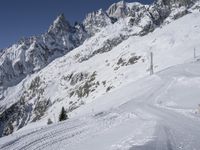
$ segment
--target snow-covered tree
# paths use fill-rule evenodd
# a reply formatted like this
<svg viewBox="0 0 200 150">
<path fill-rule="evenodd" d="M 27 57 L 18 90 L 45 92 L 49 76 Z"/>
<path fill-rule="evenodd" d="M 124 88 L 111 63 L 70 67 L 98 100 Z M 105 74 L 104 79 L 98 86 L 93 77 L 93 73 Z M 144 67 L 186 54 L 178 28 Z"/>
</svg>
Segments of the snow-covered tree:
<svg viewBox="0 0 200 150">
<path fill-rule="evenodd" d="M 63 106 L 61 112 L 59 116 L 59 121 L 63 121 L 69 118 L 68 117 L 68 116 L 65 109 L 64 108 Z"/>
<path fill-rule="evenodd" d="M 47 122 L 48 126 L 49 125 L 53 123 L 51 119 L 49 118 Z"/>
</svg>

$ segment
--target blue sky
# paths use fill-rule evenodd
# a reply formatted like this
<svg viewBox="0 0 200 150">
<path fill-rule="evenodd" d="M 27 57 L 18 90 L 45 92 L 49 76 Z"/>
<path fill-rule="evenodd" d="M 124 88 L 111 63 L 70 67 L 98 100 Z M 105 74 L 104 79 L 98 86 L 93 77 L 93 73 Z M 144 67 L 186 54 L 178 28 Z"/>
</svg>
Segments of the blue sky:
<svg viewBox="0 0 200 150">
<path fill-rule="evenodd" d="M 73 23 L 76 21 L 82 21 L 86 14 L 93 11 L 101 8 L 106 9 L 113 3 L 120 0 L 0 0 L 0 49 L 7 47 L 14 43 L 23 37 L 28 37 L 34 35 L 38 35 L 45 32 L 53 21 L 59 14 L 64 13 L 67 20 Z M 152 3 L 154 0 L 136 0 L 139 2 L 146 4 Z M 126 0 L 126 2 L 132 2 L 135 0 Z"/>
</svg>

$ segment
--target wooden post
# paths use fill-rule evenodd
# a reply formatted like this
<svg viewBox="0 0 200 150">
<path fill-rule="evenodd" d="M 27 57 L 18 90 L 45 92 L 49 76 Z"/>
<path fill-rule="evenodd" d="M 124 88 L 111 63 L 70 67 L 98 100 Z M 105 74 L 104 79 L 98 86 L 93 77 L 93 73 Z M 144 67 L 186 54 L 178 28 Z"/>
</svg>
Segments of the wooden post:
<svg viewBox="0 0 200 150">
<path fill-rule="evenodd" d="M 154 74 L 154 70 L 152 69 L 154 69 L 153 62 L 153 52 L 151 52 L 150 55 L 150 75 L 153 75 Z"/>
</svg>

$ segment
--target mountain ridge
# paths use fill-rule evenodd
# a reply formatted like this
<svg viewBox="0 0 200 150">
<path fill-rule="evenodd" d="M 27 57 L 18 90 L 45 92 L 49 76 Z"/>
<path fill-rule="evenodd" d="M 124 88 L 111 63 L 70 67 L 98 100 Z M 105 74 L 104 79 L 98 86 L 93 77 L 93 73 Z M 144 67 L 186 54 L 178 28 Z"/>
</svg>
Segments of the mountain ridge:
<svg viewBox="0 0 200 150">
<path fill-rule="evenodd" d="M 137 2 L 129 3 L 122 1 L 112 4 L 105 12 L 101 9 L 95 12 L 89 13 L 84 20 L 82 24 L 76 24 L 75 26 L 71 26 L 69 22 L 65 20 L 64 14 L 59 15 L 54 22 L 49 28 L 48 32 L 36 37 L 34 36 L 30 38 L 22 40 L 9 48 L 3 50 L 1 55 L 1 60 L 5 59 L 5 62 L 0 65 L 11 63 L 6 67 L 10 70 L 0 67 L 0 85 L 6 87 L 6 83 L 7 84 L 12 86 L 11 82 L 15 82 L 15 78 L 22 75 L 26 76 L 26 75 L 41 69 L 47 65 L 53 60 L 58 57 L 62 56 L 83 43 L 84 41 L 92 36 L 103 28 L 109 25 L 113 24 L 119 19 L 126 17 L 130 17 L 129 22 L 130 26 L 138 26 L 144 29 L 141 31 L 140 35 L 144 35 L 154 30 L 155 26 L 159 26 L 169 15 L 171 10 L 168 7 L 168 5 L 172 6 L 177 3 L 175 1 L 169 1 L 159 0 L 161 1 L 156 1 L 151 5 L 143 5 Z M 15 59 L 21 60 L 16 63 L 12 61 L 13 57 L 14 57 L 18 57 L 15 55 L 7 61 L 5 57 L 9 56 L 2 56 L 6 51 L 16 51 L 17 48 L 19 51 L 14 53 L 21 53 L 19 52 L 21 49 L 22 53 L 28 53 L 26 54 L 20 54 L 25 56 L 28 60 L 23 60 L 21 56 Z M 174 20 L 188 13 L 187 8 L 174 15 Z M 189 4 L 193 4 L 193 0 L 186 0 L 187 3 L 183 3 L 181 6 L 189 7 L 188 3 Z M 36 60 L 31 60 L 30 56 L 33 56 Z M 36 48 L 38 52 L 33 52 Z M 30 52 L 26 52 L 29 48 Z M 33 68 L 28 70 L 25 68 Z M 180 1 L 176 1 L 179 3 Z M 21 81 L 21 79 L 18 80 Z"/>
<path fill-rule="evenodd" d="M 68 113 L 84 104 L 86 99 L 91 100 L 113 89 L 122 84 L 117 82 L 115 78 L 126 78 L 119 72 L 121 68 L 128 68 L 125 72 L 132 67 L 136 69 L 140 63 L 145 69 L 148 59 L 145 52 L 140 52 L 138 49 L 133 52 L 122 52 L 128 45 L 121 47 L 129 38 L 140 38 L 144 37 L 156 29 L 169 23 L 189 13 L 191 6 L 177 7 L 170 8 L 166 6 L 161 6 L 156 3 L 149 5 L 143 5 L 139 3 L 130 3 L 120 2 L 110 6 L 109 10 L 109 14 L 101 9 L 95 12 L 89 13 L 83 23 L 72 26 L 67 22 L 61 13 L 49 28 L 48 32 L 38 37 L 34 37 L 22 40 L 20 44 L 16 44 L 12 47 L 5 50 L 0 59 L 0 75 L 1 87 L 0 114 L 0 136 L 7 135 L 23 127 L 32 122 L 40 121 L 49 112 L 52 119 L 53 112 L 58 112 L 54 108 L 59 109 L 60 105 L 68 106 Z M 99 75 L 101 69 L 105 69 L 110 75 L 107 80 L 107 82 L 103 81 Z M 96 62 L 100 56 L 105 56 L 111 52 L 114 60 L 110 62 L 107 60 Z M 147 74 L 147 70 L 138 70 L 134 79 Z M 111 51 L 119 46 L 122 50 L 114 55 Z M 94 64 L 95 68 L 87 69 L 88 63 Z M 98 68 L 102 62 L 107 65 L 102 68 Z M 101 76 L 107 76 L 103 72 Z M 157 42 L 156 38 L 152 43 Z M 114 73 L 115 77 L 111 78 Z M 171 42 L 173 46 L 173 41 L 169 41 Z"/>
</svg>

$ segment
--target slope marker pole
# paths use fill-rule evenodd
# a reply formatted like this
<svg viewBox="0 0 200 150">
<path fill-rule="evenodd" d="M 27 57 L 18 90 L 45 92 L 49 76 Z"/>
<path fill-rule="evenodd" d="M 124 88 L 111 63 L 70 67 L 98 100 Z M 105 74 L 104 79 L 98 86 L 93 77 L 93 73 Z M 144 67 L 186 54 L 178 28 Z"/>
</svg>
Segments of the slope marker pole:
<svg viewBox="0 0 200 150">
<path fill-rule="evenodd" d="M 154 73 L 153 67 L 154 69 L 153 62 L 153 52 L 150 52 L 150 75 L 153 75 Z"/>
<path fill-rule="evenodd" d="M 196 48 L 194 48 L 194 61 L 196 58 Z"/>
</svg>

